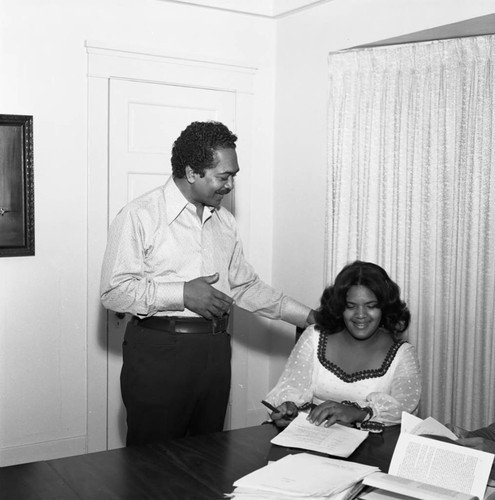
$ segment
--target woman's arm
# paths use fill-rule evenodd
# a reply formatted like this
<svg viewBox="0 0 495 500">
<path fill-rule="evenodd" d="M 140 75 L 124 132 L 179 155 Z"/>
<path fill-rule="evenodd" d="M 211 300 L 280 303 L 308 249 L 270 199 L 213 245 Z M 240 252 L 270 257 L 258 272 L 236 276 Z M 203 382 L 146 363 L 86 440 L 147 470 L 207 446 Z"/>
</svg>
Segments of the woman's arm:
<svg viewBox="0 0 495 500">
<path fill-rule="evenodd" d="M 387 425 L 400 424 L 402 412 L 415 413 L 418 407 L 421 394 L 422 383 L 420 367 L 415 348 L 410 344 L 404 344 L 397 352 L 397 365 L 393 377 L 390 394 L 379 392 L 374 392 L 368 395 L 366 405 L 372 409 L 373 413 L 371 420 L 381 422 Z"/>
<path fill-rule="evenodd" d="M 274 388 L 268 394 L 265 399 L 270 403 L 276 407 L 280 406 L 282 403 L 290 401 L 299 406 L 307 402 L 311 402 L 313 397 L 312 382 L 315 359 L 315 350 L 319 333 L 313 326 L 309 326 L 303 333 L 294 347 L 288 359 L 283 372 Z"/>
</svg>

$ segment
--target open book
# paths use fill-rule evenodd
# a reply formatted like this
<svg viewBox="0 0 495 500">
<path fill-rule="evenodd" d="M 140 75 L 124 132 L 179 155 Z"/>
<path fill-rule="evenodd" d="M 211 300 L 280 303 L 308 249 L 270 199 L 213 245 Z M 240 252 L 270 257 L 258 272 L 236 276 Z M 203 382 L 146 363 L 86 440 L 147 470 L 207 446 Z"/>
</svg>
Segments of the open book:
<svg viewBox="0 0 495 500">
<path fill-rule="evenodd" d="M 359 496 L 364 500 L 401 499 L 439 500 L 454 498 L 460 500 L 480 499 L 487 498 L 487 484 L 494 455 L 481 451 L 457 445 L 455 442 L 457 438 L 450 430 L 431 417 L 423 421 L 414 416 L 412 421 L 410 415 L 404 413 L 401 432 L 393 455 L 388 474 L 376 473 L 366 477 L 363 483 L 378 489 Z M 424 434 L 440 438 L 432 439 Z"/>
<path fill-rule="evenodd" d="M 315 451 L 339 457 L 349 457 L 355 450 L 368 436 L 368 432 L 349 427 L 336 423 L 329 427 L 322 425 L 318 426 L 308 421 L 306 413 L 299 413 L 295 419 L 281 432 L 271 440 L 272 444 L 288 447 Z"/>
</svg>

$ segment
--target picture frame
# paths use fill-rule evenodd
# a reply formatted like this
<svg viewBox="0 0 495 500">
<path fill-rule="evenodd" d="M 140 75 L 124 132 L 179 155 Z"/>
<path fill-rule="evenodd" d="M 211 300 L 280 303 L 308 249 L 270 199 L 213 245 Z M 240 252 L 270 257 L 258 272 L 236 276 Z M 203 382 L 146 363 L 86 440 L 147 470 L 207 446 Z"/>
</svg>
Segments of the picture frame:
<svg viewBox="0 0 495 500">
<path fill-rule="evenodd" d="M 15 256 L 30 256 L 35 254 L 34 235 L 34 186 L 33 163 L 33 116 L 0 114 L 0 257 Z"/>
</svg>

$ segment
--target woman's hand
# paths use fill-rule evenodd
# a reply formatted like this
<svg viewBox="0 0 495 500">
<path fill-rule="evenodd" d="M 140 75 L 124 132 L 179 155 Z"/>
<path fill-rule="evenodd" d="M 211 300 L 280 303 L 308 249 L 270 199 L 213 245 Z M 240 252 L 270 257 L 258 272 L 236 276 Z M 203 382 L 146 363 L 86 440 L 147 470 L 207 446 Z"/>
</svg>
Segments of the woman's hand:
<svg viewBox="0 0 495 500">
<path fill-rule="evenodd" d="M 308 417 L 308 420 L 316 425 L 319 425 L 326 420 L 325 427 L 328 427 L 332 425 L 336 422 L 342 422 L 347 424 L 351 424 L 355 422 L 361 421 L 366 418 L 367 414 L 366 410 L 351 406 L 346 405 L 333 401 L 326 401 L 315 408 L 311 411 Z"/>
<path fill-rule="evenodd" d="M 295 403 L 289 401 L 283 403 L 277 407 L 278 412 L 272 412 L 270 416 L 272 420 L 277 427 L 286 427 L 293 419 L 297 417 L 298 413 L 298 408 Z"/>
</svg>

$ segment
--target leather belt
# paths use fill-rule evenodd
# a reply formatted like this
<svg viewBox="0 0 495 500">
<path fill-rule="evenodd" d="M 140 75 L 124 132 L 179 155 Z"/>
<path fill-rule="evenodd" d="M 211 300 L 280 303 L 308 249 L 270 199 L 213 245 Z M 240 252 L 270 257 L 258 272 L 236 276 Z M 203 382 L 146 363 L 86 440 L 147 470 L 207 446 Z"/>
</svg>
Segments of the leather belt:
<svg viewBox="0 0 495 500">
<path fill-rule="evenodd" d="M 189 334 L 206 333 L 215 334 L 227 331 L 229 315 L 225 315 L 220 318 L 216 318 L 211 320 L 199 317 L 188 317 L 154 316 L 142 319 L 133 316 L 134 324 L 146 328 L 164 331 L 171 333 Z"/>
</svg>

